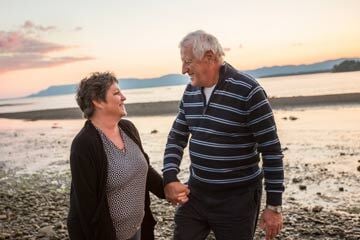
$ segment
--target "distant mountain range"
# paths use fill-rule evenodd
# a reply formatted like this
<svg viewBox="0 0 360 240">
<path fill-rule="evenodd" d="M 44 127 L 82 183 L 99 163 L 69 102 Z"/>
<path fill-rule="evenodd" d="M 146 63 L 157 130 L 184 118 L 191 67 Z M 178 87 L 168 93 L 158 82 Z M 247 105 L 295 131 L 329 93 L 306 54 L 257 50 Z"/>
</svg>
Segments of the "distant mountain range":
<svg viewBox="0 0 360 240">
<path fill-rule="evenodd" d="M 336 65 L 346 60 L 355 60 L 359 61 L 360 58 L 340 58 L 340 59 L 324 61 L 312 64 L 292 65 L 281 66 L 265 67 L 260 68 L 253 70 L 243 71 L 257 78 L 271 77 L 280 76 L 292 75 L 305 74 L 327 72 L 331 72 L 332 68 Z M 189 80 L 188 76 L 183 75 L 179 74 L 170 74 L 156 78 L 149 78 L 145 79 L 133 78 L 129 78 L 119 79 L 119 84 L 122 89 L 131 89 L 142 88 L 159 87 L 166 86 L 183 85 L 187 84 Z M 34 94 L 30 95 L 26 97 L 38 97 L 45 96 L 58 95 L 73 94 L 76 90 L 77 84 L 70 84 L 68 85 L 61 85 L 51 86 L 46 89 Z"/>
<path fill-rule="evenodd" d="M 184 85 L 189 82 L 189 77 L 185 75 L 177 74 L 170 74 L 168 75 L 162 76 L 158 78 L 149 78 L 145 79 L 133 78 L 127 78 L 119 79 L 119 84 L 121 89 L 132 89 L 141 88 L 160 87 L 165 86 Z M 28 97 L 37 97 L 55 95 L 59 95 L 72 94 L 76 92 L 77 84 L 70 84 L 68 85 L 61 85 L 51 86 L 46 89 L 34 94 L 29 95 Z"/>
</svg>

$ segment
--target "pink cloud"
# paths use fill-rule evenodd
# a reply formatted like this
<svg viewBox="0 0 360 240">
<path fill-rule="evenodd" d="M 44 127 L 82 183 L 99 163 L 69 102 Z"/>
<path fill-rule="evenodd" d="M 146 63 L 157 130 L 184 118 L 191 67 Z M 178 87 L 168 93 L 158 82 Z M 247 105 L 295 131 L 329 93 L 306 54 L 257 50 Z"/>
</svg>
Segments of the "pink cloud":
<svg viewBox="0 0 360 240">
<path fill-rule="evenodd" d="M 39 36 L 34 36 L 33 33 L 40 32 L 46 32 L 57 28 L 53 26 L 47 26 L 37 25 L 30 21 L 27 21 L 22 25 L 20 30 L 7 32 L 5 31 L 0 31 L 0 74 L 11 71 L 34 68 L 42 68 L 53 67 L 74 62 L 90 60 L 95 59 L 88 56 L 83 56 L 77 57 L 73 56 L 53 57 L 49 56 L 50 53 L 62 51 L 70 48 L 74 48 L 77 46 L 69 46 L 42 40 Z M 78 31 L 79 31 L 83 28 L 77 27 Z"/>
<path fill-rule="evenodd" d="M 54 67 L 66 64 L 81 61 L 92 60 L 95 58 L 89 57 L 68 57 L 70 56 L 62 57 L 45 57 L 41 55 L 33 54 L 18 54 L 20 55 L 8 56 L 0 56 L 0 74 L 11 71 L 21 70 L 25 69 L 36 68 L 41 68 Z"/>
<path fill-rule="evenodd" d="M 19 32 L 8 32 L 0 31 L 0 53 L 21 53 L 19 52 L 26 53 L 46 53 L 56 51 L 64 50 L 69 48 L 69 47 L 58 44 L 43 41 L 29 37 Z"/>
</svg>

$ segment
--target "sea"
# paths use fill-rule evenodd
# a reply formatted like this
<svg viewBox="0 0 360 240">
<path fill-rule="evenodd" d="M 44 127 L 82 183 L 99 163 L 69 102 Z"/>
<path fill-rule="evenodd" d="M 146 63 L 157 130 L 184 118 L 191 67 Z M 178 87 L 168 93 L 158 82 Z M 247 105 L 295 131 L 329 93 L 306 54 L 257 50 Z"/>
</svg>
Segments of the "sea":
<svg viewBox="0 0 360 240">
<path fill-rule="evenodd" d="M 309 96 L 335 94 L 352 93 L 360 93 L 360 71 L 355 72 L 333 73 L 323 73 L 300 75 L 286 76 L 266 78 L 258 78 L 257 80 L 265 89 L 269 97 Z M 75 94 L 62 95 L 39 97 L 31 97 L 0 100 L 0 113 L 17 112 L 51 109 L 72 108 L 77 107 L 75 99 Z M 127 97 L 126 103 L 131 103 L 154 102 L 179 100 L 185 88 L 185 85 L 171 86 L 149 88 L 144 88 L 123 90 L 123 94 Z"/>
</svg>

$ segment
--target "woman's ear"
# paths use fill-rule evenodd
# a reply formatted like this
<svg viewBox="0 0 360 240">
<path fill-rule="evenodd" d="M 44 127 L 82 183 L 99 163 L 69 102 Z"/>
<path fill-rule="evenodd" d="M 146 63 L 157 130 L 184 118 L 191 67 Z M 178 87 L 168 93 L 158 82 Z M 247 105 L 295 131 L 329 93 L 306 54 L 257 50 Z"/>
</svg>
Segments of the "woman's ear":
<svg viewBox="0 0 360 240">
<path fill-rule="evenodd" d="M 92 102 L 95 108 L 97 108 L 102 109 L 103 107 L 102 101 L 96 100 L 92 100 Z"/>
</svg>

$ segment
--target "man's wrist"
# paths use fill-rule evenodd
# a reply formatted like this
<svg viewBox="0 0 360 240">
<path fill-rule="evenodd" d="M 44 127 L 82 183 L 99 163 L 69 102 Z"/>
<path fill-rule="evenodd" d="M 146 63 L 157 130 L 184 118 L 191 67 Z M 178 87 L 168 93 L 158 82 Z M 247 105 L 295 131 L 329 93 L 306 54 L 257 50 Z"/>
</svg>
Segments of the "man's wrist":
<svg viewBox="0 0 360 240">
<path fill-rule="evenodd" d="M 265 208 L 277 213 L 282 213 L 282 206 L 280 205 L 275 206 L 267 204 Z"/>
</svg>

